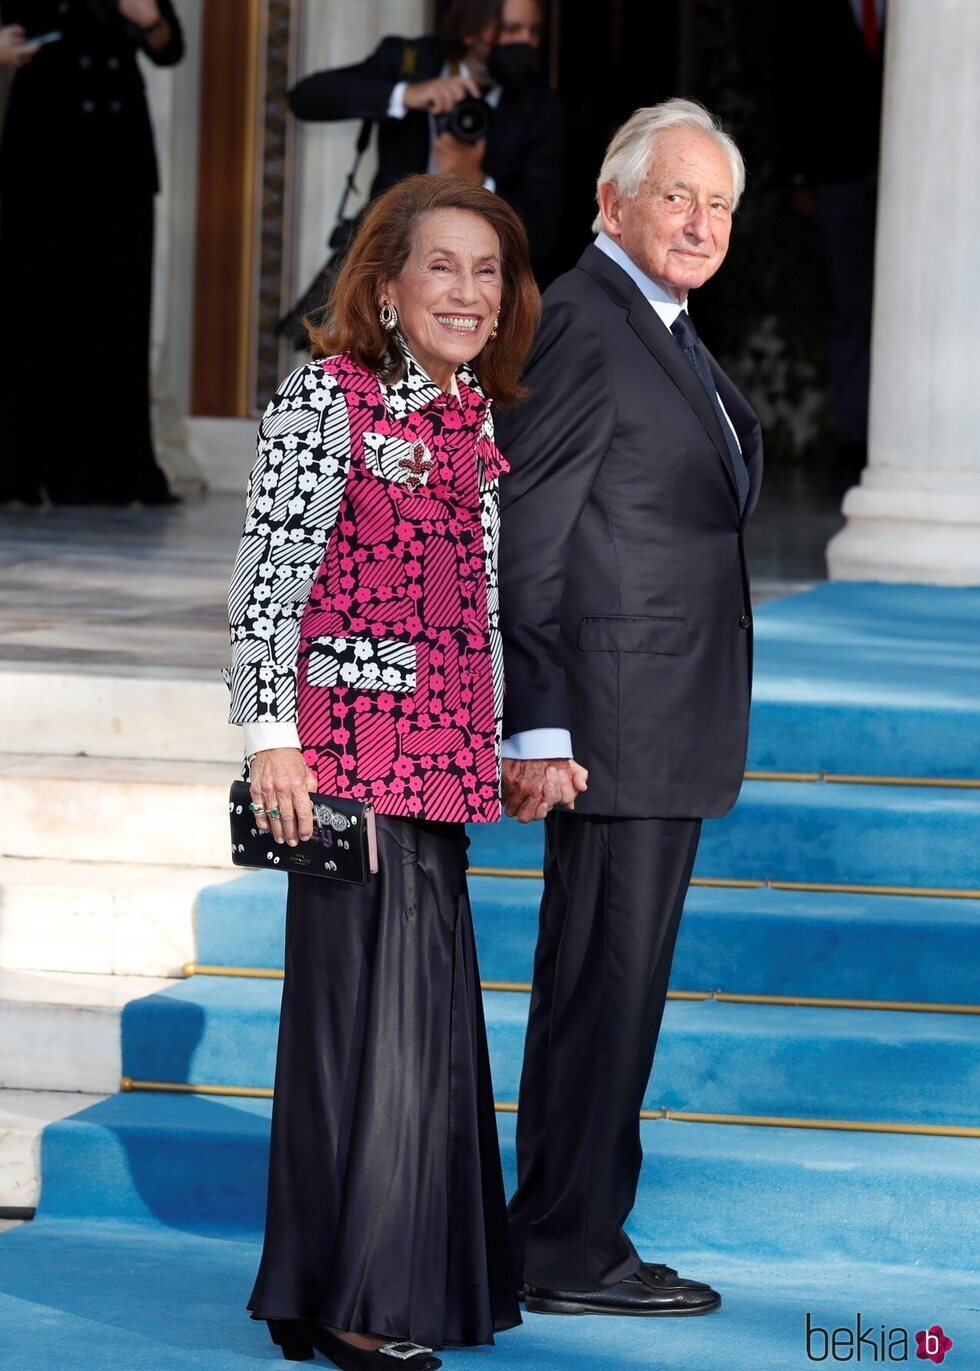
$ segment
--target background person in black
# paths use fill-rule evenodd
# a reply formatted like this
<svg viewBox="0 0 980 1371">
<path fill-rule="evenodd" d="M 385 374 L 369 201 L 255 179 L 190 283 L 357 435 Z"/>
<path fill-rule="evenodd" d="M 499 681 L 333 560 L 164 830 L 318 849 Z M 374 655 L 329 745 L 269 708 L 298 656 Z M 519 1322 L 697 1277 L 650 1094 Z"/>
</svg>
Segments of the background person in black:
<svg viewBox="0 0 980 1371">
<path fill-rule="evenodd" d="M 290 94 L 291 109 L 299 119 L 325 121 L 346 119 L 377 120 L 379 165 L 371 190 L 372 199 L 409 173 L 429 172 L 460 175 L 499 193 L 521 216 L 529 235 L 532 264 L 540 280 L 554 245 L 561 212 L 566 116 L 563 103 L 534 71 L 531 59 L 541 43 L 542 10 L 538 0 L 454 0 L 447 14 L 441 37 L 386 38 L 363 63 L 313 74 L 300 81 Z M 436 120 L 466 96 L 479 96 L 481 88 L 493 110 L 487 139 L 470 144 L 436 128 Z M 496 84 L 486 65 L 497 68 L 491 50 L 513 47 L 516 58 L 503 84 Z"/>
<path fill-rule="evenodd" d="M 877 192 L 883 74 L 885 0 L 799 0 L 796 4 L 777 8 L 774 32 L 773 90 L 779 176 L 792 190 L 794 211 L 816 221 L 822 242 L 830 299 L 827 335 L 827 358 L 838 450 L 836 478 L 845 487 L 857 482 L 866 463 Z M 836 98 L 836 91 L 847 91 L 846 99 Z"/>
<path fill-rule="evenodd" d="M 150 425 L 148 366 L 153 248 L 153 198 L 159 184 L 151 124 L 136 52 L 163 66 L 177 63 L 184 52 L 181 31 L 171 0 L 1 0 L 2 21 L 23 26 L 29 36 L 59 31 L 63 37 L 41 47 L 14 78 L 0 145 L 0 271 L 5 289 L 0 321 L 0 500 L 86 504 L 166 503 L 173 499 L 154 456 Z"/>
</svg>

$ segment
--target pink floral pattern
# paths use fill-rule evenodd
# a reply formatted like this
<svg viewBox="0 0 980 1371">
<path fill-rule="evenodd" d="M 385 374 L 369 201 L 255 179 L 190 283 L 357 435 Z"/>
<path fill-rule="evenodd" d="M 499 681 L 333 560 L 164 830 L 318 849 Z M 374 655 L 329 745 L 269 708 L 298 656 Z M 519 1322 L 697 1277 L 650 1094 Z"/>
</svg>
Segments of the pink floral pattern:
<svg viewBox="0 0 980 1371">
<path fill-rule="evenodd" d="M 459 378 L 460 400 L 429 385 L 420 390 L 414 366 L 401 387 L 388 387 L 344 356 L 323 363 L 346 402 L 350 457 L 335 523 L 302 617 L 298 655 L 298 718 L 301 743 L 322 792 L 372 801 L 379 812 L 453 822 L 499 819 L 499 751 L 502 690 L 496 598 L 497 475 L 507 467 L 486 432 L 487 402 L 471 379 Z"/>
</svg>

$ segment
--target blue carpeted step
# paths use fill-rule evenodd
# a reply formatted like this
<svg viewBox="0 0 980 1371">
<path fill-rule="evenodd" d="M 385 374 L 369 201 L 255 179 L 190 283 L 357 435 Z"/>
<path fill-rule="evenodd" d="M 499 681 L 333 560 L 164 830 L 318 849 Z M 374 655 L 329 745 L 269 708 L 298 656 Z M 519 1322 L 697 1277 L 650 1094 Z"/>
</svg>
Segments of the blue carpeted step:
<svg viewBox="0 0 980 1371">
<path fill-rule="evenodd" d="M 641 1249 L 656 1255 L 697 1248 L 740 1256 L 817 1260 L 837 1257 L 967 1269 L 974 1267 L 980 1236 L 980 1140 L 660 1122 L 641 1123 L 645 1162 L 630 1230 Z M 263 1219 L 269 1102 L 135 1094 L 113 1097 L 47 1129 L 41 1142 L 45 1182 L 40 1212 L 46 1218 L 137 1220 L 191 1232 L 259 1233 Z M 508 1194 L 515 1184 L 513 1115 L 497 1116 Z"/>
<path fill-rule="evenodd" d="M 781 881 L 980 890 L 980 790 L 796 783 L 746 782 L 736 808 L 724 819 L 705 823 L 695 871 L 699 877 L 758 878 Z"/>
<path fill-rule="evenodd" d="M 242 1306 L 253 1281 L 259 1257 L 258 1242 L 177 1232 L 154 1226 L 41 1220 L 0 1237 L 0 1320 L 5 1371 L 135 1371 L 251 1371 L 260 1366 L 283 1366 L 262 1323 L 249 1321 Z M 668 1257 L 685 1273 L 711 1279 L 723 1294 L 723 1307 L 709 1318 L 654 1320 L 526 1316 L 521 1326 L 498 1335 L 494 1349 L 445 1349 L 439 1355 L 447 1371 L 465 1371 L 486 1360 L 497 1371 L 544 1371 L 559 1367 L 585 1371 L 669 1367 L 672 1371 L 795 1371 L 823 1355 L 827 1329 L 855 1330 L 858 1308 L 877 1345 L 883 1330 L 894 1348 L 891 1329 L 903 1330 L 914 1363 L 917 1333 L 940 1320 L 953 1345 L 947 1365 L 971 1368 L 980 1364 L 980 1318 L 976 1309 L 976 1273 L 873 1264 L 869 1261 L 745 1258 L 682 1246 L 675 1235 L 669 1247 L 647 1255 Z M 862 1363 L 872 1360 L 866 1335 Z M 843 1332 L 836 1347 L 844 1356 Z"/>
<path fill-rule="evenodd" d="M 976 1063 L 980 1054 L 980 1017 L 972 1016 L 674 1001 L 667 1006 L 654 1075 L 643 1106 L 700 1112 L 980 1126 L 980 1100 L 975 1089 Z M 199 976 L 127 1005 L 123 1022 L 123 1073 L 140 1080 L 268 1087 L 273 1084 L 280 991 L 279 982 Z M 496 1097 L 501 1101 L 516 1100 L 529 996 L 512 992 L 487 992 L 484 999 Z"/>
<path fill-rule="evenodd" d="M 767 604 L 756 612 L 756 653 L 748 769 L 875 775 L 980 778 L 980 589 L 829 582 L 812 591 Z"/>
<path fill-rule="evenodd" d="M 980 983 L 980 902 L 955 899 L 728 888 L 693 887 L 689 893 L 675 956 L 672 987 L 684 990 L 718 990 L 740 993 L 956 1003 L 974 1003 Z M 282 878 L 262 871 L 204 890 L 198 900 L 197 917 L 200 961 L 206 965 L 283 967 L 284 882 Z M 470 877 L 482 977 L 489 981 L 529 981 L 531 976 L 541 881 L 518 878 Z"/>
<path fill-rule="evenodd" d="M 643 1108 L 687 1112 L 980 1127 L 980 1099 L 976 1087 L 980 1042 L 980 1018 L 951 1015 L 733 1004 L 709 1002 L 670 1002 L 666 1009 L 654 1071 L 644 1096 Z M 484 996 L 494 1087 L 498 1101 L 517 1100 L 529 997 L 500 992 Z"/>
<path fill-rule="evenodd" d="M 699 877 L 980 890 L 980 790 L 972 790 L 762 781 L 745 783 L 735 809 L 723 819 L 705 822 L 695 870 Z M 542 827 L 508 820 L 496 825 L 473 825 L 470 859 L 473 866 L 497 868 L 541 868 Z"/>
</svg>

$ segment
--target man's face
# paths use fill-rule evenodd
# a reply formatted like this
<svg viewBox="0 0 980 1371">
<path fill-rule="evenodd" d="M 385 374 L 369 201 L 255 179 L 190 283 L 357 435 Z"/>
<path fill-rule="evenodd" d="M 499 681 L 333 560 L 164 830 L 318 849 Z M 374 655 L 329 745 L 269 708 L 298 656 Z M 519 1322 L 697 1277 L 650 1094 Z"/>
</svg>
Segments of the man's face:
<svg viewBox="0 0 980 1371">
<path fill-rule="evenodd" d="M 536 49 L 540 47 L 543 25 L 542 11 L 538 0 L 504 0 L 499 25 L 489 25 L 477 35 L 467 41 L 467 65 L 472 68 L 473 62 L 484 63 L 492 46 L 519 43 L 529 44 Z"/>
<path fill-rule="evenodd" d="M 712 137 L 696 129 L 676 128 L 656 136 L 647 174 L 635 197 L 626 199 L 611 182 L 602 184 L 599 195 L 604 231 L 618 242 L 637 266 L 666 290 L 675 300 L 682 303 L 690 290 L 702 285 L 716 273 L 727 253 L 731 229 L 734 197 L 731 168 L 726 154 Z"/>
</svg>

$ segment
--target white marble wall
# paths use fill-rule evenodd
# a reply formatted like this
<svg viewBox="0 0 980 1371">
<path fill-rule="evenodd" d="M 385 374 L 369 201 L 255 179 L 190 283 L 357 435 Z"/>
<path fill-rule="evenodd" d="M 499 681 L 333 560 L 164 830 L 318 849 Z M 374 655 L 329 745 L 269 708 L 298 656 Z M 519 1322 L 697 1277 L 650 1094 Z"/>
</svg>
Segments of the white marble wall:
<svg viewBox="0 0 980 1371">
<path fill-rule="evenodd" d="M 204 492 L 205 480 L 189 450 L 187 426 L 184 421 L 190 407 L 196 225 L 197 141 L 201 61 L 200 42 L 203 0 L 179 0 L 178 8 L 185 34 L 186 55 L 177 67 L 159 68 L 147 61 L 142 62 L 154 127 L 162 190 L 157 198 L 151 364 L 154 434 L 158 457 L 175 490 L 186 497 Z"/>
<path fill-rule="evenodd" d="M 980 261 L 973 209 L 980 211 L 980 9 L 976 0 L 893 0 L 889 7 L 875 288 L 868 468 L 843 502 L 847 524 L 828 546 L 828 562 L 832 578 L 980 585 L 980 333 L 976 324 L 980 298 Z"/>
</svg>

